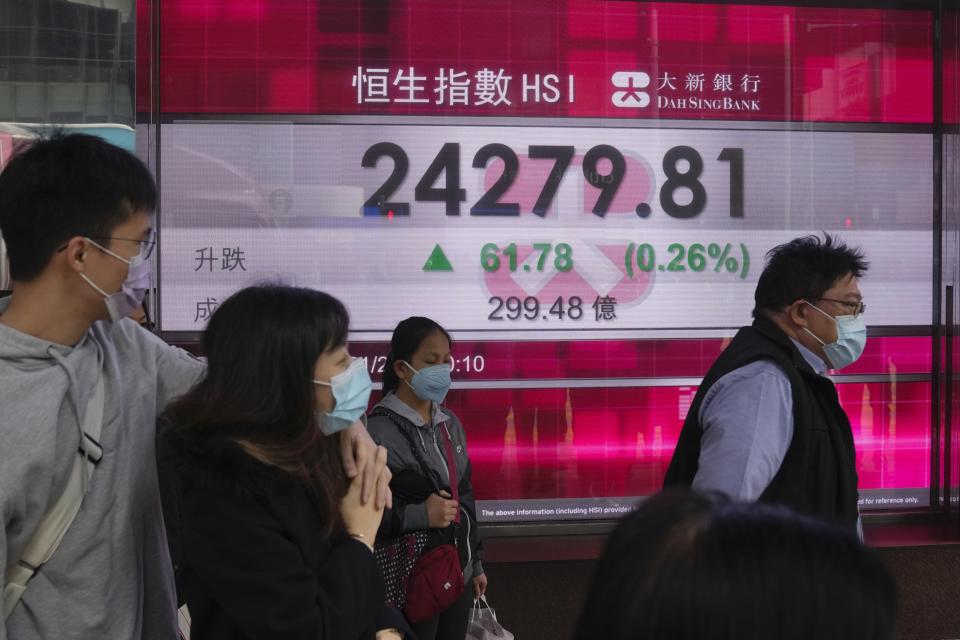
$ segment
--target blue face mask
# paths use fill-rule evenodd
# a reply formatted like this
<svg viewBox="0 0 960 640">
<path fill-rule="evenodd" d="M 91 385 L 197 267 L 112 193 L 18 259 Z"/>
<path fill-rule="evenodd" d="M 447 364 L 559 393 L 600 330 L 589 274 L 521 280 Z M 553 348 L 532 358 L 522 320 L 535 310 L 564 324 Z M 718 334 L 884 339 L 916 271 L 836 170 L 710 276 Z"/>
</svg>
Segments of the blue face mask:
<svg viewBox="0 0 960 640">
<path fill-rule="evenodd" d="M 803 329 L 821 344 L 832 368 L 838 370 L 854 363 L 863 353 L 867 339 L 867 329 L 862 315 L 846 315 L 834 317 L 807 301 L 807 304 L 834 321 L 837 327 L 837 341 L 828 345 L 805 327 Z"/>
<path fill-rule="evenodd" d="M 404 364 L 416 374 L 408 383 L 419 398 L 438 403 L 442 403 L 452 385 L 450 364 L 444 363 L 423 368 L 418 371 L 405 361 Z"/>
<path fill-rule="evenodd" d="M 331 387 L 335 402 L 335 406 L 330 413 L 318 412 L 317 419 L 319 429 L 327 436 L 335 434 L 348 428 L 365 413 L 368 405 L 372 387 L 372 382 L 363 360 L 359 359 L 354 359 L 346 370 L 332 377 L 330 382 L 313 380 L 314 384 Z"/>
</svg>

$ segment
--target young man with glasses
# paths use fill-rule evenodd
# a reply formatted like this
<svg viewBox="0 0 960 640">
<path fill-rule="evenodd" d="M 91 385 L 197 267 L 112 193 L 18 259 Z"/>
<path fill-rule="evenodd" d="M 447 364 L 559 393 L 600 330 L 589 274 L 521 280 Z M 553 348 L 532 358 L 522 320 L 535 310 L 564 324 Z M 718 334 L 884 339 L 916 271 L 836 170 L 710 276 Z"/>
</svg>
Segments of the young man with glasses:
<svg viewBox="0 0 960 640">
<path fill-rule="evenodd" d="M 0 564 L 4 600 L 0 640 L 80 638 L 169 639 L 178 635 L 173 575 L 161 511 L 155 452 L 156 420 L 167 404 L 188 390 L 204 372 L 203 363 L 181 350 L 170 346 L 126 318 L 139 307 L 150 284 L 150 257 L 156 243 L 150 220 L 156 201 L 156 189 L 148 169 L 130 153 L 92 136 L 76 134 L 43 139 L 16 153 L 0 175 L 0 231 L 7 245 L 14 293 L 0 302 Z M 363 474 L 366 500 L 377 490 L 377 503 L 388 502 L 389 470 L 362 425 L 356 424 L 339 436 L 348 475 Z"/>
<path fill-rule="evenodd" d="M 756 289 L 753 326 L 743 327 L 709 370 L 689 410 L 664 485 L 722 492 L 736 500 L 780 503 L 860 531 L 854 445 L 850 423 L 839 402 L 835 386 L 825 373 L 851 365 L 862 353 L 866 343 L 865 308 L 858 284 L 868 265 L 861 252 L 826 234 L 799 238 L 771 250 Z"/>
</svg>

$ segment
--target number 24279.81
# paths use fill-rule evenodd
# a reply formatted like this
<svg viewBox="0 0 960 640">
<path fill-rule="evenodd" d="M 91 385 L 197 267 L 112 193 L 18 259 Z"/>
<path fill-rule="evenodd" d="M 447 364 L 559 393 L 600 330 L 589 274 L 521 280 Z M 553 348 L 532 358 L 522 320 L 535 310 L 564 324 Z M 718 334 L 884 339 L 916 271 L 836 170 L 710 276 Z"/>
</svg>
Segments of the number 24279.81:
<svg viewBox="0 0 960 640">
<path fill-rule="evenodd" d="M 688 146 L 674 146 L 663 155 L 662 166 L 666 179 L 659 190 L 659 205 L 667 215 L 681 220 L 696 217 L 704 211 L 707 201 L 707 190 L 699 180 L 704 168 L 703 158 L 697 150 Z M 461 215 L 461 203 L 466 201 L 466 190 L 461 187 L 460 148 L 459 143 L 445 143 L 415 187 L 415 201 L 420 202 L 444 202 L 447 216 Z M 361 161 L 362 168 L 375 168 L 382 157 L 390 158 L 394 165 L 391 174 L 363 205 L 361 213 L 366 216 L 410 216 L 410 203 L 389 200 L 406 179 L 410 164 L 407 154 L 399 145 L 389 142 L 381 142 L 368 147 Z M 472 168 L 484 170 L 492 159 L 499 158 L 504 163 L 501 175 L 469 210 L 472 216 L 520 216 L 520 203 L 499 202 L 519 176 L 520 163 L 517 154 L 507 145 L 495 143 L 480 147 L 473 159 Z M 600 191 L 591 212 L 601 218 L 606 215 L 626 175 L 627 163 L 622 153 L 612 145 L 600 144 L 588 150 L 582 159 L 582 172 L 586 182 Z M 527 151 L 530 160 L 553 160 L 554 164 L 532 209 L 533 214 L 546 217 L 564 176 L 575 155 L 575 146 L 530 145 Z M 731 218 L 744 218 L 744 149 L 724 147 L 716 160 L 730 163 L 729 214 Z M 636 203 L 637 216 L 646 217 L 651 213 L 650 203 Z M 676 191 L 684 189 L 693 195 L 685 205 L 676 201 Z M 599 162 L 604 159 L 609 162 L 610 172 L 599 172 Z M 445 179 L 443 187 L 435 187 L 442 173 Z"/>
</svg>

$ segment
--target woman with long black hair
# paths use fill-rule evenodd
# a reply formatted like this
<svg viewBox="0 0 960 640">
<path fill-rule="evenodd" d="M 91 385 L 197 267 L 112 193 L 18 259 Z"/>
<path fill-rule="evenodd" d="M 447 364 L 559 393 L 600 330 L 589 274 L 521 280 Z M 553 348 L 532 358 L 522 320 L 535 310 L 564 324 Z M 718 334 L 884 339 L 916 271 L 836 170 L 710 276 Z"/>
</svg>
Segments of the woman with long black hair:
<svg viewBox="0 0 960 640">
<path fill-rule="evenodd" d="M 368 417 L 368 429 L 374 440 L 388 449 L 388 464 L 392 473 L 393 508 L 386 511 L 380 533 L 380 540 L 394 540 L 403 535 L 419 532 L 426 532 L 425 554 L 442 545 L 455 545 L 462 574 L 462 595 L 454 602 L 425 620 L 411 620 L 414 631 L 421 640 L 462 640 L 465 636 L 471 602 L 485 593 L 488 584 L 481 560 L 482 544 L 478 533 L 475 502 L 471 481 L 472 470 L 467 452 L 465 431 L 459 419 L 442 404 L 451 384 L 451 337 L 439 324 L 429 318 L 411 317 L 401 322 L 393 333 L 390 352 L 384 371 L 383 398 Z M 411 616 L 408 601 L 407 616 Z"/>
<path fill-rule="evenodd" d="M 258 286 L 241 290 L 222 303 L 212 316 L 202 339 L 209 366 L 203 380 L 166 412 L 170 427 L 161 439 L 161 456 L 173 464 L 176 518 L 172 524 L 179 586 L 192 615 L 192 637 L 202 639 L 328 639 L 345 640 L 402 638 L 403 617 L 384 605 L 384 586 L 372 549 L 383 511 L 373 500 L 363 502 L 361 473 L 351 480 L 345 474 L 338 434 L 351 427 L 366 409 L 372 384 L 363 361 L 350 358 L 346 345 L 349 317 L 343 305 L 332 296 L 313 290 L 281 286 Z"/>
</svg>

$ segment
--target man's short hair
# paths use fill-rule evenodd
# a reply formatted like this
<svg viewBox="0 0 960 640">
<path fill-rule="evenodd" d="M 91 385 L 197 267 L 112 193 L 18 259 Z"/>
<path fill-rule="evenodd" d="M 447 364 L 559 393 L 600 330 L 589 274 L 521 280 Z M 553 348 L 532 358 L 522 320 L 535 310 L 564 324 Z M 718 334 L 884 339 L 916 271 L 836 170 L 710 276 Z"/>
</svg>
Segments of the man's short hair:
<svg viewBox="0 0 960 640">
<path fill-rule="evenodd" d="M 157 198 L 156 186 L 147 167 L 131 153 L 98 137 L 82 134 L 65 135 L 59 132 L 19 147 L 0 176 L 0 231 L 6 243 L 12 280 L 23 282 L 30 281 L 41 274 L 58 248 L 75 236 L 108 238 L 115 228 L 139 210 L 153 211 Z"/>
<path fill-rule="evenodd" d="M 867 271 L 869 264 L 859 249 L 849 247 L 839 239 L 824 232 L 824 239 L 814 235 L 797 238 L 787 243 L 775 247 L 768 252 L 766 265 L 759 279 L 755 293 L 754 318 L 778 312 L 799 299 L 814 301 L 819 299 L 839 280 L 850 275 L 859 278 Z"/>
</svg>

